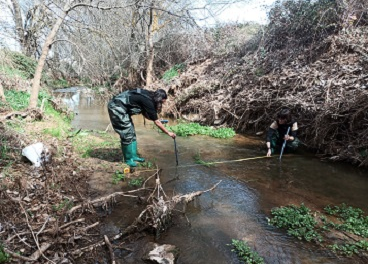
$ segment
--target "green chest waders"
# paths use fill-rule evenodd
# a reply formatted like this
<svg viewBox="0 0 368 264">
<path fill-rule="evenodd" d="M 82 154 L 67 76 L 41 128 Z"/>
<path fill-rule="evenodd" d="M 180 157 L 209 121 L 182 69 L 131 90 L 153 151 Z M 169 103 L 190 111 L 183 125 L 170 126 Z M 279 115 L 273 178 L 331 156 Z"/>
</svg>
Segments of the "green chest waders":
<svg viewBox="0 0 368 264">
<path fill-rule="evenodd" d="M 118 95 L 111 100 L 108 105 L 108 110 L 113 129 L 120 135 L 121 142 L 121 146 L 125 163 L 126 163 L 131 167 L 136 167 L 137 165 L 135 161 L 144 162 L 145 160 L 137 155 L 137 146 L 136 135 L 133 122 L 132 123 L 131 115 L 139 114 L 143 111 L 139 107 L 131 104 L 129 99 L 132 93 L 139 94 L 151 100 L 153 100 L 147 95 L 142 93 L 141 89 L 137 88 L 139 89 L 124 92 Z"/>
</svg>

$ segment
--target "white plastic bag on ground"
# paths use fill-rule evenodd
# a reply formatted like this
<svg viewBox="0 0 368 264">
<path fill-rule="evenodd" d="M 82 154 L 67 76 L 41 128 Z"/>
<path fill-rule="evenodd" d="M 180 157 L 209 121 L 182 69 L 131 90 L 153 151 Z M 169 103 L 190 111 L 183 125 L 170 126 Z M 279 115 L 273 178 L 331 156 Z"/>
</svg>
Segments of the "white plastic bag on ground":
<svg viewBox="0 0 368 264">
<path fill-rule="evenodd" d="M 49 157 L 49 152 L 42 142 L 38 142 L 38 143 L 33 144 L 26 147 L 22 150 L 22 155 L 26 157 L 27 157 L 27 159 L 31 161 L 35 167 L 39 167 L 44 161 L 48 161 Z"/>
</svg>

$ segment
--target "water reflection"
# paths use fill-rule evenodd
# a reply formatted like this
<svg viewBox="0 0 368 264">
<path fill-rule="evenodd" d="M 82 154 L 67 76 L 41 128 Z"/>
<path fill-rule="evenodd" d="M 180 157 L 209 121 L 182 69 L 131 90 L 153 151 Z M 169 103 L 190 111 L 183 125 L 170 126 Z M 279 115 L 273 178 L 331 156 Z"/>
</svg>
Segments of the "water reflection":
<svg viewBox="0 0 368 264">
<path fill-rule="evenodd" d="M 107 108 L 105 107 L 106 103 L 105 101 L 102 101 L 96 98 L 92 90 L 88 88 L 84 87 L 70 87 L 72 88 L 59 89 L 54 91 L 54 94 L 62 99 L 62 100 L 69 108 L 72 111 L 76 114 L 74 120 L 73 118 L 72 125 L 75 127 L 83 129 L 88 129 L 105 130 L 110 122 L 108 116 Z"/>
</svg>

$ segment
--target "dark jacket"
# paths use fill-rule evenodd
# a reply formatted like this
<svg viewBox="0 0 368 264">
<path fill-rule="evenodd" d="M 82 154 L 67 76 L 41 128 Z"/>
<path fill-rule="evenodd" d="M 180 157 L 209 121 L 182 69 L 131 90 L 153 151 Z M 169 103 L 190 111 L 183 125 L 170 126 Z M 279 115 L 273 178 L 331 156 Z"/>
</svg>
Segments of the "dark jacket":
<svg viewBox="0 0 368 264">
<path fill-rule="evenodd" d="M 266 142 L 271 142 L 273 136 L 276 131 L 277 131 L 279 136 L 279 140 L 282 141 L 283 138 L 286 134 L 289 127 L 290 127 L 289 136 L 291 136 L 295 139 L 297 135 L 298 126 L 296 121 L 292 120 L 290 123 L 284 124 L 279 124 L 278 121 L 274 121 L 270 126 L 267 133 Z"/>
</svg>

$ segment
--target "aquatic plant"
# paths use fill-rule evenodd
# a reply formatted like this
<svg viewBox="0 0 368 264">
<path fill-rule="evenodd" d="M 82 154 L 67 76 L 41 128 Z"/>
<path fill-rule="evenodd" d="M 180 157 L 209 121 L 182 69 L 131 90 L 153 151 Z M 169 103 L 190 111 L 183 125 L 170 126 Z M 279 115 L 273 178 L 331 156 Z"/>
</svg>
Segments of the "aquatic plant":
<svg viewBox="0 0 368 264">
<path fill-rule="evenodd" d="M 296 237 L 301 240 L 304 239 L 307 241 L 311 241 L 322 242 L 322 236 L 316 231 L 317 223 L 312 214 L 309 208 L 308 209 L 303 203 L 300 207 L 293 205 L 271 209 L 271 213 L 273 217 L 269 220 L 269 224 L 270 224 L 279 228 L 285 228 L 288 234 Z"/>
<path fill-rule="evenodd" d="M 215 129 L 211 127 L 207 126 L 203 126 L 197 123 L 180 123 L 180 124 L 173 126 L 168 126 L 167 128 L 179 136 L 185 136 L 183 137 L 194 135 L 205 135 L 217 138 L 222 138 L 224 139 L 234 137 L 236 133 L 235 132 L 232 128 L 223 128 Z"/>
<path fill-rule="evenodd" d="M 345 243 L 340 245 L 336 244 L 330 245 L 329 248 L 330 248 L 336 253 L 343 254 L 341 255 L 351 256 L 354 254 L 358 254 L 362 251 L 368 251 L 368 241 L 362 240 L 354 243 Z"/>
<path fill-rule="evenodd" d="M 239 259 L 240 260 L 248 264 L 263 264 L 264 262 L 263 258 L 259 256 L 259 254 L 251 249 L 247 244 L 247 242 L 233 239 L 231 246 L 234 248 L 230 251 L 238 253 L 237 254 Z"/>
<path fill-rule="evenodd" d="M 326 246 L 336 253 L 347 256 L 364 253 L 368 252 L 368 241 L 352 239 L 352 234 L 365 238 L 367 237 L 368 227 L 368 217 L 364 215 L 364 211 L 358 208 L 351 207 L 344 204 L 340 206 L 331 206 L 329 205 L 324 208 L 326 214 L 337 217 L 337 221 L 332 222 L 330 217 L 328 218 L 320 212 L 316 212 L 312 213 L 310 209 L 306 207 L 303 204 L 299 207 L 293 205 L 272 209 L 273 218 L 269 219 L 269 223 L 280 228 L 285 228 L 290 235 L 310 241 L 322 242 L 322 236 L 317 232 L 319 231 L 325 235 L 328 244 Z M 341 234 L 337 236 L 338 238 L 338 243 L 334 243 L 328 242 L 336 236 L 336 232 Z M 343 240 L 340 238 L 343 236 L 348 239 Z M 319 219 L 318 224 L 315 219 Z"/>
<path fill-rule="evenodd" d="M 343 204 L 340 206 L 326 206 L 324 209 L 327 214 L 337 216 L 342 223 L 329 223 L 329 225 L 338 230 L 347 231 L 359 236 L 366 238 L 368 237 L 368 216 L 364 216 L 364 211 L 358 208 L 356 208 Z"/>
<path fill-rule="evenodd" d="M 199 164 L 209 167 L 214 164 L 210 162 L 206 162 L 201 159 L 200 153 L 198 153 L 193 157 L 194 159 L 196 164 Z"/>
</svg>

